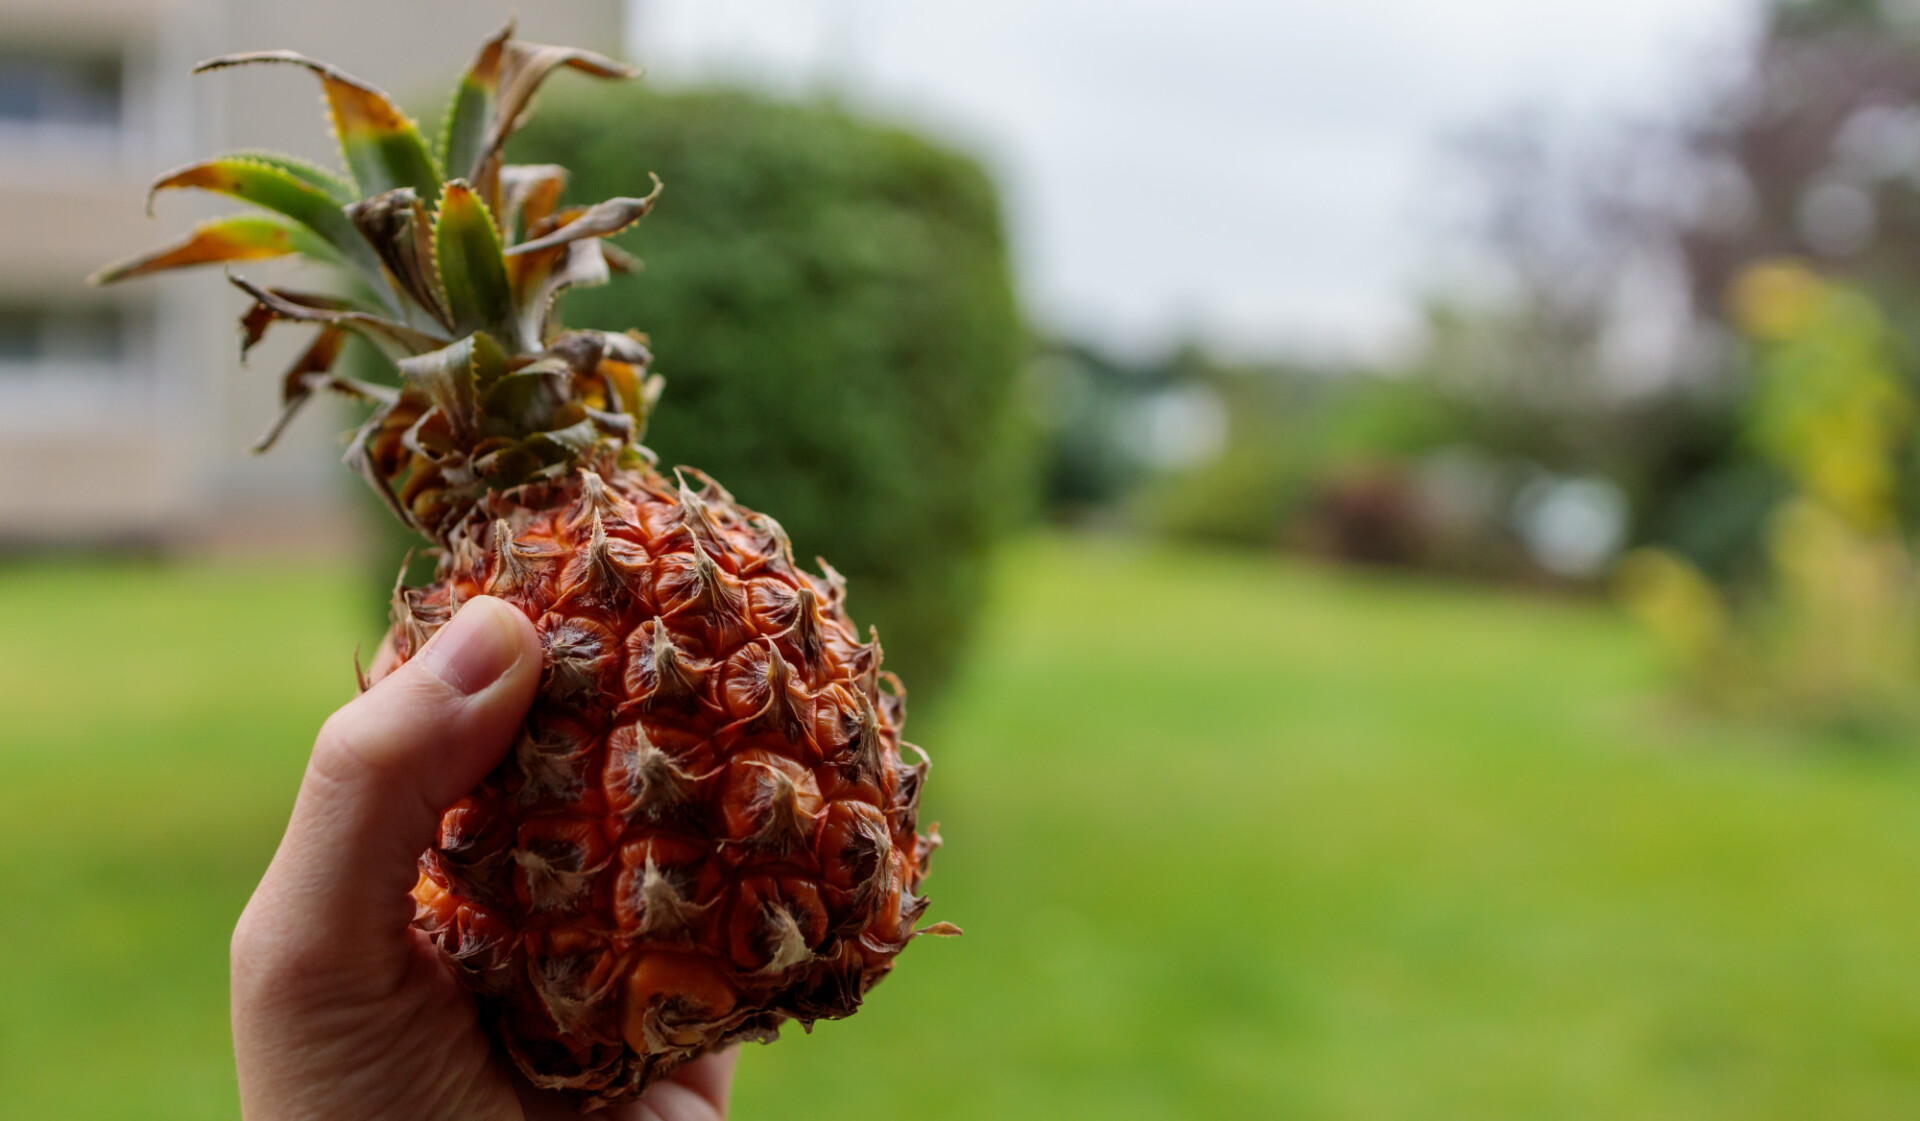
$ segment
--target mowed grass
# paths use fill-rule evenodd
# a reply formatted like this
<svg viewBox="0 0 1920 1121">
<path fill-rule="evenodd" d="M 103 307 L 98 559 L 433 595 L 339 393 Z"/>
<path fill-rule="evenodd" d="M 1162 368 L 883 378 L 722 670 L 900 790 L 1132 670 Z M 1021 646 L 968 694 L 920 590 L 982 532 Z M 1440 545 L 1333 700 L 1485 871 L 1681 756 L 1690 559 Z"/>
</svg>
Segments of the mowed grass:
<svg viewBox="0 0 1920 1121">
<path fill-rule="evenodd" d="M 932 917 L 964 925 L 965 938 L 916 942 L 857 1018 L 746 1051 L 736 1100 L 738 1118 L 1878 1118 L 1920 1115 L 1920 758 L 1686 720 L 1660 701 L 1660 666 L 1633 630 L 1599 607 L 1202 553 L 1050 538 L 1011 550 L 968 670 L 935 710 L 915 711 L 908 728 L 936 757 L 924 808 L 949 841 L 934 863 Z M 225 1020 L 227 929 L 277 839 L 313 729 L 349 693 L 361 593 L 341 572 L 37 565 L 0 570 L 0 1118 L 232 1118 L 235 1114 Z"/>
</svg>

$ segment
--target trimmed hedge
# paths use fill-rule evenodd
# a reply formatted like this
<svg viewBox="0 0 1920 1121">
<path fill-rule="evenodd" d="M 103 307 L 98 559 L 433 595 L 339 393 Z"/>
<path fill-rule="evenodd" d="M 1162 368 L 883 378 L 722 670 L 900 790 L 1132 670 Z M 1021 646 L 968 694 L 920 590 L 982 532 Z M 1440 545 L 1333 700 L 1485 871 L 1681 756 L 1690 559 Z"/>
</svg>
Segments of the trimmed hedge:
<svg viewBox="0 0 1920 1121">
<path fill-rule="evenodd" d="M 647 193 L 653 172 L 667 185 L 655 212 L 618 240 L 646 261 L 642 272 L 564 297 L 563 320 L 571 325 L 647 331 L 668 389 L 646 440 L 666 465 L 695 465 L 786 526 L 800 560 L 823 555 L 849 577 L 854 618 L 880 627 L 889 665 L 922 689 L 944 676 L 981 593 L 986 554 L 997 533 L 1029 506 L 1024 455 L 1014 433 L 1014 380 L 1024 350 L 995 188 L 978 163 L 912 134 L 856 119 L 836 107 L 785 103 L 738 91 L 671 92 L 598 86 L 588 91 L 556 91 L 509 150 L 513 162 L 561 163 L 572 169 L 571 200 Z"/>
</svg>

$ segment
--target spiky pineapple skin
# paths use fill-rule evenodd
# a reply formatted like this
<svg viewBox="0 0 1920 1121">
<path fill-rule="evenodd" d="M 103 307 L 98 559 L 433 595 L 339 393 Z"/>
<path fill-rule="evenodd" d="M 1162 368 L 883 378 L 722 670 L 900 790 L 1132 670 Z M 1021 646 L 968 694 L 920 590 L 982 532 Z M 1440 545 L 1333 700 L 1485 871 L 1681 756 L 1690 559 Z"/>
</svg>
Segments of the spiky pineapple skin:
<svg viewBox="0 0 1920 1121">
<path fill-rule="evenodd" d="M 445 813 L 436 843 L 422 858 L 415 920 L 476 995 L 487 1029 L 532 1082 L 591 1106 L 630 1100 L 679 1064 L 734 1040 L 772 1038 L 783 1021 L 846 1017 L 890 967 L 927 903 L 916 894 L 938 836 L 915 831 L 926 755 L 900 739 L 904 690 L 882 669 L 878 641 L 860 642 L 844 607 L 844 584 L 830 568 L 819 578 L 797 568 L 781 529 L 696 473 L 698 492 L 638 464 L 492 494 L 450 537 L 430 586 L 396 589 L 391 643 L 401 659 L 411 658 L 462 602 L 484 592 L 512 602 L 534 622 L 547 656 L 540 691 L 514 748 L 476 790 Z"/>
</svg>

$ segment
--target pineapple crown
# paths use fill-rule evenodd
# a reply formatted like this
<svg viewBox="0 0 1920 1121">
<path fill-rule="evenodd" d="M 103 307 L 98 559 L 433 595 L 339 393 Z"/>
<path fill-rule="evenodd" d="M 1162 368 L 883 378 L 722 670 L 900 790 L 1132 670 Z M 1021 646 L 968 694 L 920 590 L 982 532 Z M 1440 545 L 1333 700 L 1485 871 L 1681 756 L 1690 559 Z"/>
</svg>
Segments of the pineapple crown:
<svg viewBox="0 0 1920 1121">
<path fill-rule="evenodd" d="M 337 292 L 320 293 L 257 285 L 229 271 L 227 278 L 253 300 L 240 321 L 242 358 L 279 321 L 317 324 L 317 332 L 282 378 L 282 413 L 253 450 L 266 451 L 305 402 L 324 390 L 374 404 L 345 457 L 404 522 L 441 542 L 486 493 L 566 475 L 584 461 L 651 458 L 638 442 L 661 388 L 642 334 L 561 329 L 554 302 L 566 288 L 599 284 L 638 262 L 604 239 L 628 228 L 648 212 L 662 189 L 582 207 L 559 205 L 568 172 L 557 165 L 504 165 L 503 144 L 530 114 L 533 96 L 546 77 L 563 65 L 599 78 L 633 78 L 637 71 L 595 52 L 516 41 L 511 21 L 484 42 L 454 92 L 435 148 L 385 93 L 325 63 L 286 50 L 236 54 L 202 62 L 194 73 L 253 63 L 291 63 L 311 70 L 322 85 L 347 173 L 344 177 L 283 154 L 253 151 L 229 153 L 167 172 L 148 193 L 188 187 L 229 195 L 261 209 L 211 219 L 172 243 L 106 267 L 89 279 L 99 285 L 187 266 L 298 256 L 332 267 L 341 277 Z M 394 362 L 400 376 L 397 389 L 334 372 L 349 334 L 361 336 Z"/>
</svg>

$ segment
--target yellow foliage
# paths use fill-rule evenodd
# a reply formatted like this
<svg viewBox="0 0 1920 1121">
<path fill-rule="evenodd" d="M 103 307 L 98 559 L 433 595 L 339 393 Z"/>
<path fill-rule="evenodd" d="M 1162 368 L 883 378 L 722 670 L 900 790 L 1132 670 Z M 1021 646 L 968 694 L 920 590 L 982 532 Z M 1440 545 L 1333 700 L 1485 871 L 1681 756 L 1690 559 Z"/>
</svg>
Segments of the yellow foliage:
<svg viewBox="0 0 1920 1121">
<path fill-rule="evenodd" d="M 1914 569 L 1907 548 L 1895 534 L 1864 534 L 1853 523 L 1819 502 L 1800 497 L 1786 502 L 1771 520 L 1769 550 L 1774 576 L 1776 636 L 1791 640 L 1772 644 L 1784 675 L 1791 678 L 1798 693 L 1840 701 L 1850 694 L 1890 697 L 1911 686 L 1917 668 Z"/>
<path fill-rule="evenodd" d="M 1864 532 L 1881 532 L 1895 525 L 1898 457 L 1911 434 L 1915 407 L 1893 358 L 1893 334 L 1878 309 L 1865 295 L 1790 263 L 1772 263 L 1751 267 L 1734 283 L 1731 300 L 1741 325 L 1759 345 L 1747 428 L 1756 449 L 1789 476 L 1804 495 L 1826 505 Z"/>
<path fill-rule="evenodd" d="M 1623 557 L 1615 573 L 1616 594 L 1629 613 L 1686 662 L 1698 664 L 1714 656 L 1724 644 L 1728 630 L 1727 608 L 1719 591 L 1698 569 L 1672 552 L 1655 548 L 1640 548 Z"/>
<path fill-rule="evenodd" d="M 1721 706 L 1855 722 L 1920 717 L 1920 584 L 1898 521 L 1898 485 L 1914 430 L 1916 407 L 1897 365 L 1894 334 L 1871 299 L 1796 262 L 1779 260 L 1753 265 L 1739 276 L 1727 294 L 1731 314 L 1753 345 L 1753 388 L 1743 426 L 1749 445 L 1791 482 L 1794 492 L 1771 515 L 1767 543 L 1767 576 L 1757 596 L 1732 599 L 1686 560 L 1665 551 L 1642 549 L 1622 559 L 1615 588 L 1623 606 L 1688 665 L 1699 690 Z"/>
<path fill-rule="evenodd" d="M 1742 271 L 1730 285 L 1728 296 L 1729 311 L 1735 324 L 1750 337 L 1763 340 L 1785 339 L 1800 333 L 1825 295 L 1826 281 L 1801 262 L 1790 259 L 1776 259 L 1755 264 Z"/>
</svg>

